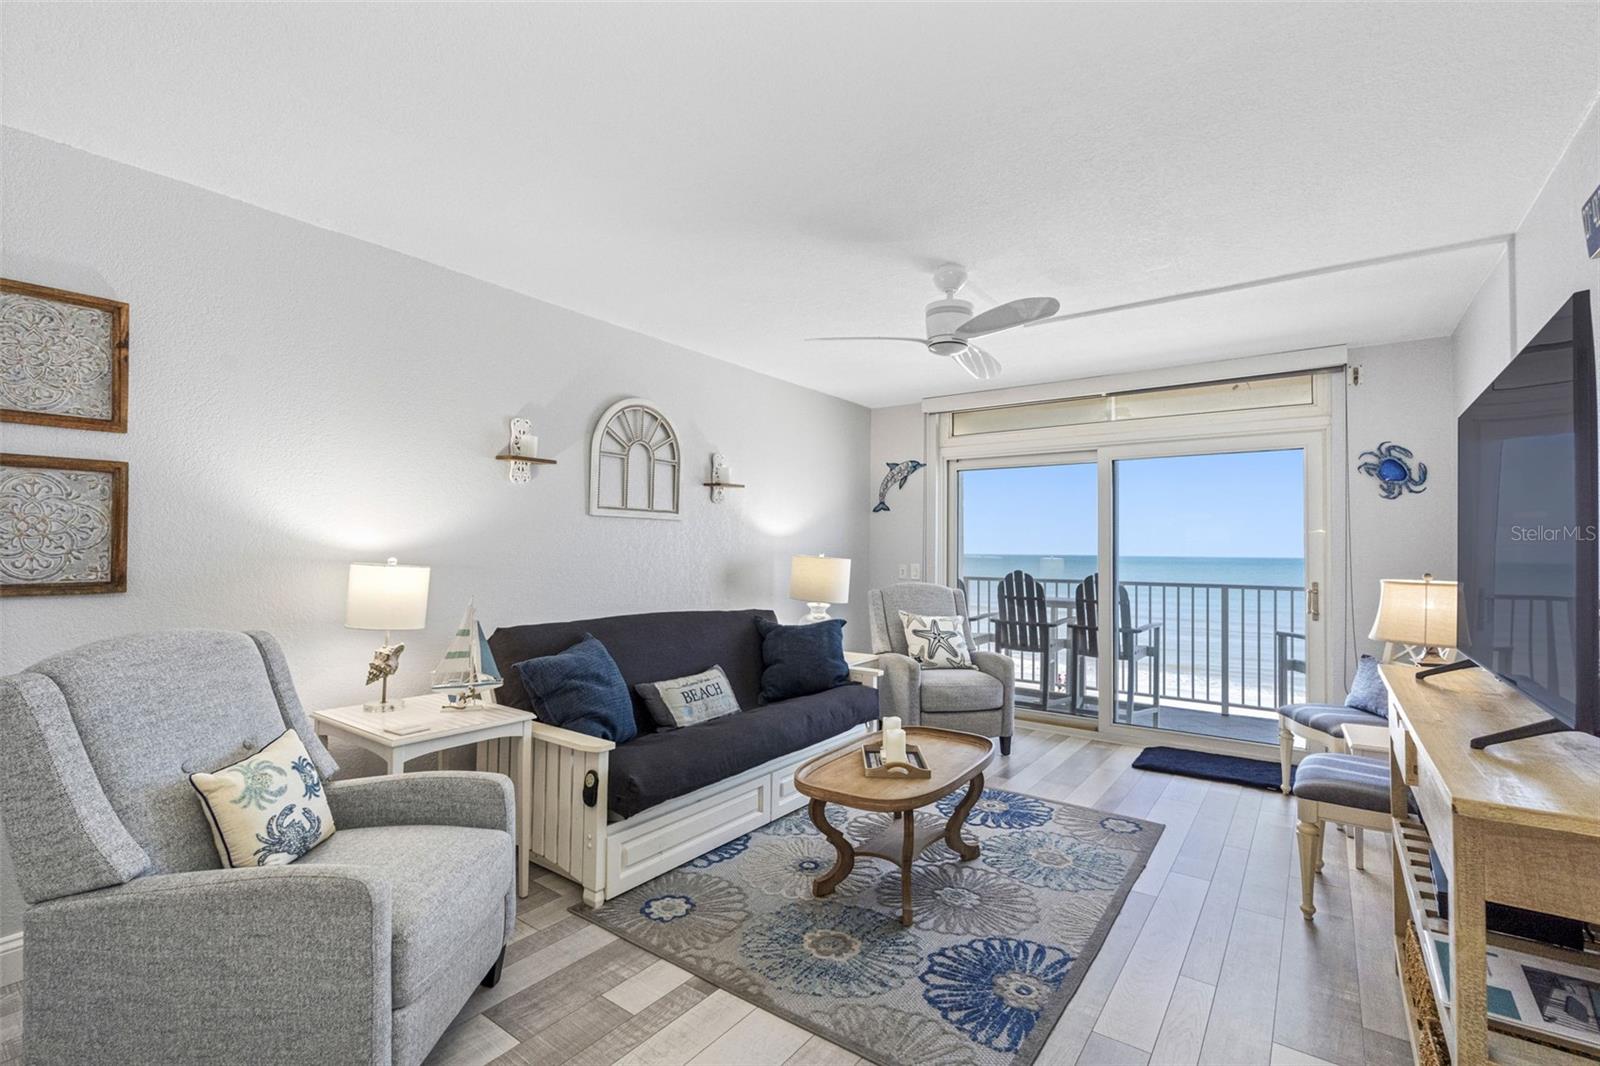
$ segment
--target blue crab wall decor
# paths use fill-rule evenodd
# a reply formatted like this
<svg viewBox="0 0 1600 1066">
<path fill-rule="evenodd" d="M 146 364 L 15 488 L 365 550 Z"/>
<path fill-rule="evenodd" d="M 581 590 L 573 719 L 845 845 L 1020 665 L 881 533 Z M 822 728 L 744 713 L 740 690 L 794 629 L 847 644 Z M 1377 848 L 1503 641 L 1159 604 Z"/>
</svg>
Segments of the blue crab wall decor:
<svg viewBox="0 0 1600 1066">
<path fill-rule="evenodd" d="M 1416 462 L 1413 472 L 1413 451 L 1395 443 L 1384 440 L 1376 449 L 1363 452 L 1359 457 L 1358 471 L 1378 479 L 1381 493 L 1385 499 L 1397 499 L 1406 492 L 1417 493 L 1424 492 L 1428 469 L 1424 463 Z"/>
</svg>

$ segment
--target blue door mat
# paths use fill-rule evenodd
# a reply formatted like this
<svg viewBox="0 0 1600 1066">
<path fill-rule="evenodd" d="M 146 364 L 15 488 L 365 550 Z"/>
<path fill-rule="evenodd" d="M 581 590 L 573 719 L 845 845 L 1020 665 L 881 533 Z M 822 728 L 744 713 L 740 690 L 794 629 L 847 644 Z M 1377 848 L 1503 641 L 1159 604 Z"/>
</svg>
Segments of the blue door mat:
<svg viewBox="0 0 1600 1066">
<path fill-rule="evenodd" d="M 1236 784 L 1280 792 L 1281 772 L 1280 763 L 1159 746 L 1145 749 L 1132 763 L 1133 768 Z M 1291 767 L 1291 783 L 1295 771 Z"/>
</svg>

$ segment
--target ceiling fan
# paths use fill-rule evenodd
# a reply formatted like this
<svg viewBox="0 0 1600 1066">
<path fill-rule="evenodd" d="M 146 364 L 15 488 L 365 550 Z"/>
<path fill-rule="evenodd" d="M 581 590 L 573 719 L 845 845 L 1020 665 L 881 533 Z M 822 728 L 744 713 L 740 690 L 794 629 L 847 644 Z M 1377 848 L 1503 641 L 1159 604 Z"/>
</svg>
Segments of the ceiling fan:
<svg viewBox="0 0 1600 1066">
<path fill-rule="evenodd" d="M 1000 374 L 1000 364 L 994 357 L 974 343 L 973 339 L 1054 316 L 1059 309 L 1059 301 L 1049 297 L 1022 298 L 1002 304 L 974 316 L 972 303 L 956 296 L 968 280 L 967 270 L 958 264 L 945 264 L 933 272 L 934 285 L 945 296 L 927 305 L 925 312 L 926 338 L 881 336 L 859 337 L 825 337 L 807 338 L 812 341 L 861 341 L 866 340 L 907 341 L 924 346 L 934 355 L 952 359 L 974 378 L 987 381 Z"/>
</svg>

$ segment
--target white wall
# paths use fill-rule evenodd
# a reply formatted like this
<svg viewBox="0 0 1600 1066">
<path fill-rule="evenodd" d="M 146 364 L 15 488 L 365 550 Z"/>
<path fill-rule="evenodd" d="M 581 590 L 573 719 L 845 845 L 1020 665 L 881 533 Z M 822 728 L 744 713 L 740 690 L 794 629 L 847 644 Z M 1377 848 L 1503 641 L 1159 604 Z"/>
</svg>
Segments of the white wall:
<svg viewBox="0 0 1600 1066">
<path fill-rule="evenodd" d="M 805 609 L 786 597 L 790 554 L 817 551 L 866 559 L 869 492 L 862 465 L 870 430 L 867 410 L 159 176 L 6 129 L 0 142 L 5 182 L 3 276 L 128 301 L 131 327 L 129 433 L 118 435 L 5 424 L 5 451 L 127 460 L 130 465 L 129 581 L 127 594 L 0 600 L 0 674 L 84 642 L 133 630 L 180 626 L 270 629 L 283 642 L 300 692 L 309 708 L 360 701 L 366 661 L 381 635 L 341 627 L 347 563 L 390 556 L 433 566 L 428 630 L 410 634 L 397 686 L 402 695 L 422 690 L 470 596 L 486 627 L 645 610 L 762 606 L 796 619 Z M 653 399 L 675 423 L 686 457 L 682 522 L 590 518 L 586 508 L 590 429 L 604 407 L 629 394 Z M 529 416 L 543 453 L 560 461 L 516 487 L 492 456 L 505 446 L 508 416 Z M 742 489 L 715 506 L 701 487 L 713 448 L 725 452 Z M 16 927 L 16 892 L 0 885 L 0 935 Z M 852 605 L 865 599 L 867 568 L 854 581 Z M 853 646 L 866 646 L 865 624 L 846 629 Z"/>
<path fill-rule="evenodd" d="M 891 484 L 884 499 L 890 511 L 871 513 L 868 523 L 870 538 L 869 547 L 868 588 L 876 588 L 901 580 L 899 567 L 924 566 L 924 515 L 927 481 L 937 473 L 930 466 L 913 473 L 902 490 Z M 911 459 L 928 462 L 924 432 L 924 417 L 918 404 L 875 409 L 871 413 L 870 445 L 867 472 L 874 506 L 889 464 Z M 941 580 L 940 576 L 923 574 L 923 580 Z"/>
<path fill-rule="evenodd" d="M 1343 649 L 1378 654 L 1382 646 L 1365 639 L 1376 614 L 1380 578 L 1420 577 L 1426 571 L 1443 580 L 1456 578 L 1456 413 L 1453 407 L 1454 360 L 1450 340 L 1444 338 L 1350 349 L 1349 363 L 1360 368 L 1360 384 L 1346 389 L 1348 434 L 1342 473 L 1348 484 L 1348 587 L 1354 608 L 1344 615 Z M 1429 468 L 1424 491 L 1384 500 L 1373 478 L 1356 472 L 1360 454 L 1387 440 L 1406 446 Z M 1353 659 L 1344 661 L 1344 678 L 1329 677 L 1332 688 L 1343 685 L 1355 667 Z"/>
<path fill-rule="evenodd" d="M 1600 183 L 1600 106 L 1592 108 L 1516 232 L 1507 254 L 1482 286 L 1454 333 L 1458 369 L 1454 397 L 1458 411 L 1465 409 L 1576 291 L 1591 289 L 1591 315 L 1600 314 L 1600 260 L 1588 260 L 1579 209 Z"/>
</svg>

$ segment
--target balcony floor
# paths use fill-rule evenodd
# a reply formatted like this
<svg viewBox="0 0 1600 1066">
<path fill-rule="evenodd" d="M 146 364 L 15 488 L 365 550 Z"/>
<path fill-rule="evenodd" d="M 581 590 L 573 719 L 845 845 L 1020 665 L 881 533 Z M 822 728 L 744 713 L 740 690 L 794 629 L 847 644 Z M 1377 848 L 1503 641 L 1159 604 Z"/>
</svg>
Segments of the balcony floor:
<svg viewBox="0 0 1600 1066">
<path fill-rule="evenodd" d="M 1158 709 L 1149 705 L 1139 705 L 1134 712 L 1132 724 L 1160 731 L 1238 740 L 1276 746 L 1278 742 L 1278 717 L 1275 712 L 1253 709 L 1232 708 L 1228 715 L 1223 715 L 1217 707 L 1208 705 L 1164 703 Z M 1017 693 L 1017 707 L 1023 710 L 1040 711 L 1036 692 L 1020 687 Z M 1067 700 L 1065 693 L 1053 693 L 1049 712 L 1051 716 L 1069 717 L 1064 711 Z M 1126 723 L 1125 712 L 1119 709 L 1117 721 Z M 1071 717 L 1093 718 L 1079 714 Z"/>
</svg>

